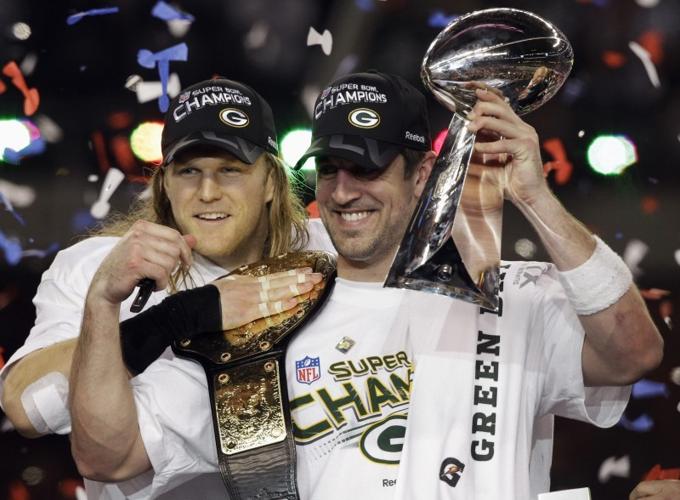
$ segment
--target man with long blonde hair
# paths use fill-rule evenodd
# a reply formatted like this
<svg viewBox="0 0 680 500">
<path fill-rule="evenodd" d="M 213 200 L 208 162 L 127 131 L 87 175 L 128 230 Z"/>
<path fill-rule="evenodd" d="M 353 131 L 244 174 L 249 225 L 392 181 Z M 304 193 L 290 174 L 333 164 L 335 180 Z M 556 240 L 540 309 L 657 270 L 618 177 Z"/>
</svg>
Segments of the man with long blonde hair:
<svg viewBox="0 0 680 500">
<path fill-rule="evenodd" d="M 103 228 L 95 235 L 59 253 L 43 277 L 35 299 L 37 320 L 28 338 L 0 373 L 0 394 L 4 411 L 20 433 L 31 438 L 51 433 L 67 434 L 85 422 L 70 419 L 67 403 L 85 408 L 93 434 L 93 442 L 74 442 L 73 446 L 90 447 L 94 461 L 101 451 L 125 442 L 124 433 L 137 427 L 137 415 L 117 412 L 114 402 L 120 397 L 131 397 L 131 384 L 154 386 L 155 398 L 177 398 L 182 388 L 171 381 L 175 367 L 194 363 L 173 357 L 168 338 L 152 338 L 154 353 L 163 357 L 145 373 L 146 379 L 129 378 L 121 350 L 118 323 L 132 317 L 130 310 L 136 286 L 145 278 L 156 284 L 147 306 L 158 304 L 174 292 L 213 283 L 211 299 L 219 301 L 221 316 L 208 318 L 224 329 L 263 317 L 263 311 L 286 310 L 297 305 L 296 295 L 308 292 L 321 277 L 304 268 L 293 274 L 272 275 L 263 282 L 250 277 L 213 281 L 236 267 L 291 250 L 306 248 L 333 249 L 319 221 L 306 222 L 303 207 L 293 192 L 284 163 L 280 161 L 271 107 L 258 93 L 246 85 L 226 79 L 212 79 L 187 87 L 173 101 L 166 116 L 162 139 L 163 162 L 150 179 L 151 197 L 138 203 L 131 213 Z M 146 481 L 140 479 L 128 486 L 88 482 L 90 498 L 118 498 L 121 494 L 145 496 Z M 68 388 L 73 365 L 73 377 L 84 383 Z M 115 412 L 117 425 L 103 424 Z M 95 464 L 87 475 L 97 480 Z M 269 290 L 265 302 L 261 292 L 266 286 Z"/>
</svg>

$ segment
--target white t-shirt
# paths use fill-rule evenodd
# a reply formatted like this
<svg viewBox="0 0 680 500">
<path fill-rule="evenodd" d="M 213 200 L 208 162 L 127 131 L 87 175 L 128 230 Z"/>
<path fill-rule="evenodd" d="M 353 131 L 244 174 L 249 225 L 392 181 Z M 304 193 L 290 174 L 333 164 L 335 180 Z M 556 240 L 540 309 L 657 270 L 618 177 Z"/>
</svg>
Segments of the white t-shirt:
<svg viewBox="0 0 680 500">
<path fill-rule="evenodd" d="M 2 394 L 7 368 L 31 352 L 78 336 L 82 320 L 83 308 L 89 284 L 102 261 L 118 241 L 118 237 L 93 237 L 82 241 L 58 253 L 50 267 L 44 273 L 33 301 L 36 308 L 36 321 L 25 342 L 10 358 L 0 372 L 0 400 Z M 176 357 L 169 347 L 159 359 L 143 374 L 142 380 L 132 379 L 132 383 L 142 385 L 151 384 L 159 401 L 167 396 L 180 401 L 182 382 L 175 386 L 170 382 L 170 376 L 163 370 L 175 371 L 175 366 L 188 366 L 189 373 L 194 374 L 198 366 L 199 376 L 205 384 L 205 377 L 200 366 L 193 362 Z M 113 485 L 85 480 L 88 498 L 101 500 L 126 498 L 141 499 L 156 495 L 151 486 L 153 471 L 128 481 Z M 59 433 L 70 433 L 70 419 L 67 408 L 65 392 L 46 387 L 33 398 L 46 422 L 59 422 Z M 202 477 L 198 488 L 192 482 L 188 482 L 163 498 L 182 499 L 217 498 L 210 495 L 211 490 L 224 496 L 224 487 L 218 474 L 213 474 L 215 481 L 207 481 Z M 189 272 L 196 286 L 202 286 L 225 274 L 226 270 L 194 252 L 194 264 Z M 306 249 L 336 252 L 320 219 L 310 219 L 308 223 L 309 239 Z M 130 312 L 130 306 L 136 294 L 136 290 L 121 306 L 120 321 L 135 315 Z M 165 291 L 151 293 L 145 309 L 162 301 L 168 295 Z M 144 405 L 144 393 L 137 394 L 138 405 Z M 200 484 L 206 485 L 206 494 L 201 493 Z M 158 379 L 153 376 L 159 371 L 164 375 Z"/>
<path fill-rule="evenodd" d="M 535 499 L 539 493 L 548 491 L 554 414 L 606 426 L 616 424 L 630 395 L 630 387 L 584 388 L 581 361 L 584 332 L 558 281 L 554 265 L 531 262 L 504 264 L 502 271 L 502 310 L 496 315 L 469 304 L 435 294 L 381 288 L 379 284 L 361 284 L 338 279 L 334 290 L 320 314 L 294 337 L 286 356 L 288 386 L 297 443 L 300 498 L 329 500 L 353 498 L 390 499 Z M 142 435 L 154 469 L 152 489 L 154 496 L 182 484 L 202 485 L 200 498 L 224 498 L 224 489 L 220 487 L 205 377 L 200 366 L 189 361 L 161 359 L 133 381 Z M 174 387 L 175 391 L 157 391 L 163 385 Z"/>
</svg>

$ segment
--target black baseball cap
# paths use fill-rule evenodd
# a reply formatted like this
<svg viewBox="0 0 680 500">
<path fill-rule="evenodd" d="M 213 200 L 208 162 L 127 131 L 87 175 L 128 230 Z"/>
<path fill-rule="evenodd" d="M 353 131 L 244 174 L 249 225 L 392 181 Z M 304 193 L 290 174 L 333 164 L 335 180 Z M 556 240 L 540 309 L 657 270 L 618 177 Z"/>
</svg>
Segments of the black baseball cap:
<svg viewBox="0 0 680 500">
<path fill-rule="evenodd" d="M 308 158 L 323 155 L 339 157 L 353 162 L 369 170 L 380 170 L 389 165 L 404 148 L 427 151 L 431 150 L 431 141 L 426 99 L 422 93 L 401 77 L 371 70 L 367 72 L 346 75 L 328 85 L 316 100 L 314 109 L 311 146 L 297 162 L 295 168 L 300 168 Z"/>
<path fill-rule="evenodd" d="M 200 82 L 184 89 L 172 100 L 165 116 L 161 145 L 164 166 L 172 161 L 177 153 L 189 147 L 197 145 L 211 145 L 227 150 L 245 163 L 253 164 L 264 150 L 278 156 L 278 146 L 272 110 L 268 103 L 252 88 L 236 81 L 220 78 Z"/>
</svg>

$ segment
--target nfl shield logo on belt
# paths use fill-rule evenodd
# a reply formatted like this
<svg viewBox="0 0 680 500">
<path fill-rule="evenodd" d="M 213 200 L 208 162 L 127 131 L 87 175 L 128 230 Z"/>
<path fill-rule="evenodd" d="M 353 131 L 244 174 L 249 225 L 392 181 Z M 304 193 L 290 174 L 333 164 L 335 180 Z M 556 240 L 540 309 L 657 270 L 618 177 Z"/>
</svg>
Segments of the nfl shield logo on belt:
<svg viewBox="0 0 680 500">
<path fill-rule="evenodd" d="M 295 362 L 296 366 L 296 378 L 299 383 L 310 384 L 319 379 L 320 377 L 320 357 L 313 357 L 306 356 L 303 359 Z"/>
</svg>

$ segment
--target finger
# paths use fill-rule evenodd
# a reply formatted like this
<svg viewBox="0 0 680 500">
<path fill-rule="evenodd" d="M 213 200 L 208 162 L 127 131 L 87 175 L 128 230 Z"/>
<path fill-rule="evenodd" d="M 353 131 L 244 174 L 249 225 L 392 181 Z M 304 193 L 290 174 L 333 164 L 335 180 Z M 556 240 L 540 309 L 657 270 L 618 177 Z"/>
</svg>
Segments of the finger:
<svg viewBox="0 0 680 500">
<path fill-rule="evenodd" d="M 145 261 L 140 268 L 140 278 L 148 278 L 154 281 L 155 285 L 155 291 L 159 291 L 164 290 L 168 286 L 170 274 L 165 267 L 162 266 L 155 262 L 149 261 Z"/>
<path fill-rule="evenodd" d="M 295 307 L 299 302 L 295 299 L 290 299 L 283 301 L 278 301 L 262 302 L 257 305 L 257 307 L 259 314 L 258 318 L 262 318 L 274 315 Z"/>
<path fill-rule="evenodd" d="M 504 137 L 511 138 L 515 138 L 519 137 L 523 134 L 528 133 L 530 129 L 526 128 L 524 122 L 519 123 L 491 116 L 478 116 L 471 120 L 467 127 L 472 132 L 476 132 L 480 130 L 492 131 Z"/>
<path fill-rule="evenodd" d="M 153 246 L 158 250 L 174 256 L 176 261 L 181 260 L 185 265 L 190 266 L 192 262 L 192 257 L 191 248 L 179 232 L 171 228 L 146 221 L 137 221 L 128 232 L 128 238 L 131 242 L 139 244 L 143 246 Z"/>
<path fill-rule="evenodd" d="M 489 102 L 508 102 L 508 100 L 500 91 L 496 91 L 493 89 L 481 88 L 483 89 L 475 89 L 475 93 L 478 99 L 482 101 Z"/>
<path fill-rule="evenodd" d="M 272 288 L 266 292 L 260 292 L 260 296 L 259 298 L 261 302 L 270 301 L 284 301 L 309 292 L 314 287 L 314 283 L 310 282 L 300 284 L 291 284 L 287 286 L 279 286 Z"/>
<path fill-rule="evenodd" d="M 466 116 L 470 121 L 477 117 L 482 116 L 493 116 L 511 121 L 522 121 L 512 110 L 508 104 L 504 102 L 500 103 L 496 102 L 485 102 L 479 101 L 473 108 L 471 112 Z"/>
</svg>

